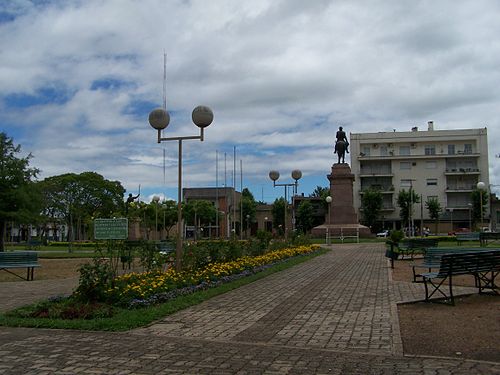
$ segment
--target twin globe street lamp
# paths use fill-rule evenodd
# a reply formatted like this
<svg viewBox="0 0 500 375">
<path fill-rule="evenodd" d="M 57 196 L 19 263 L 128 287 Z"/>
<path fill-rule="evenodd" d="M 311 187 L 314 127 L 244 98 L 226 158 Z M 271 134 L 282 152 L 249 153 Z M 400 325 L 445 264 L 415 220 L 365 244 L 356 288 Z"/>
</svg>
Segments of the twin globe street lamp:
<svg viewBox="0 0 500 375">
<path fill-rule="evenodd" d="M 280 176 L 279 172 L 275 170 L 270 171 L 269 174 L 270 179 L 273 181 L 273 187 L 280 186 L 285 186 L 285 199 L 284 222 L 284 235 L 287 240 L 287 209 L 288 203 L 287 192 L 288 186 L 294 186 L 294 197 L 297 193 L 298 181 L 302 176 L 302 172 L 298 169 L 291 172 L 291 177 L 296 181 L 293 183 L 276 183 Z M 292 217 L 292 224 L 295 225 L 294 208 L 293 206 Z"/>
<path fill-rule="evenodd" d="M 197 106 L 192 113 L 192 121 L 200 130 L 200 134 L 195 136 L 163 137 L 161 135 L 161 131 L 169 125 L 170 119 L 169 113 L 164 108 L 159 108 L 152 111 L 149 115 L 149 122 L 152 127 L 157 130 L 157 142 L 160 143 L 163 141 L 178 141 L 178 193 L 177 212 L 178 216 L 177 221 L 176 265 L 176 271 L 180 272 L 182 268 L 181 262 L 182 254 L 182 242 L 183 238 L 182 233 L 182 151 L 182 140 L 204 140 L 204 128 L 209 126 L 213 120 L 213 112 L 208 106 Z"/>
</svg>

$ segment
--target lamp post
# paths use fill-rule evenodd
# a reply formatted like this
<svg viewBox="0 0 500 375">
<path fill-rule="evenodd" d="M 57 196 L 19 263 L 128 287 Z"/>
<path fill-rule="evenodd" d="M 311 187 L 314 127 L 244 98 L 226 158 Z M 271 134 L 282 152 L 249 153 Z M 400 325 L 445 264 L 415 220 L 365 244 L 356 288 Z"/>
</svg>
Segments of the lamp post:
<svg viewBox="0 0 500 375">
<path fill-rule="evenodd" d="M 246 237 L 248 238 L 249 223 L 250 219 L 250 215 L 248 213 L 246 216 L 246 224 L 247 222 L 246 231 Z"/>
<path fill-rule="evenodd" d="M 268 216 L 264 217 L 264 230 L 267 232 L 268 231 L 267 228 L 268 217 L 266 217 Z"/>
<path fill-rule="evenodd" d="M 152 200 L 155 204 L 155 240 L 158 240 L 158 203 L 160 199 L 160 197 L 158 196 L 154 196 L 152 199 Z"/>
<path fill-rule="evenodd" d="M 483 204 L 483 192 L 485 191 L 486 187 L 485 183 L 481 181 L 477 183 L 477 189 L 479 190 L 480 194 L 480 207 L 481 223 L 481 227 L 480 231 L 482 231 L 484 226 L 484 220 L 483 209 L 484 211 Z"/>
<path fill-rule="evenodd" d="M 302 176 L 302 172 L 299 170 L 293 170 L 291 173 L 291 177 L 296 181 L 293 183 L 276 183 L 280 176 L 279 172 L 275 170 L 269 171 L 269 176 L 273 183 L 273 187 L 279 186 L 283 186 L 285 189 L 285 201 L 284 224 L 284 235 L 286 240 L 287 238 L 287 205 L 288 207 L 287 189 L 290 185 L 294 187 L 294 197 L 297 193 L 298 181 Z M 294 214 L 294 209 L 292 212 L 292 222 L 294 223 L 295 219 Z"/>
<path fill-rule="evenodd" d="M 454 209 L 452 208 L 448 208 L 448 210 L 450 213 L 451 228 L 451 232 L 454 232 L 453 223 L 453 213 Z"/>
<path fill-rule="evenodd" d="M 469 229 L 471 233 L 472 231 L 472 203 L 468 203 L 469 223 Z"/>
<path fill-rule="evenodd" d="M 178 201 L 177 203 L 178 207 L 177 211 L 178 215 L 177 230 L 176 257 L 176 271 L 181 271 L 182 267 L 181 263 L 182 253 L 182 196 L 182 140 L 204 140 L 204 128 L 210 125 L 213 120 L 213 112 L 209 107 L 203 106 L 197 106 L 192 113 L 192 121 L 200 129 L 200 134 L 196 136 L 166 137 L 167 138 L 161 137 L 161 131 L 167 127 L 170 121 L 170 117 L 167 111 L 162 108 L 154 109 L 149 115 L 149 122 L 152 127 L 157 130 L 157 142 L 160 143 L 163 141 L 178 141 Z"/>
<path fill-rule="evenodd" d="M 331 196 L 327 196 L 325 199 L 328 205 L 328 216 L 326 234 L 326 241 L 327 245 L 329 245 L 331 244 L 330 239 L 330 231 L 329 233 L 330 225 L 330 217 L 331 211 L 330 213 L 331 207 L 332 198 Z"/>
</svg>

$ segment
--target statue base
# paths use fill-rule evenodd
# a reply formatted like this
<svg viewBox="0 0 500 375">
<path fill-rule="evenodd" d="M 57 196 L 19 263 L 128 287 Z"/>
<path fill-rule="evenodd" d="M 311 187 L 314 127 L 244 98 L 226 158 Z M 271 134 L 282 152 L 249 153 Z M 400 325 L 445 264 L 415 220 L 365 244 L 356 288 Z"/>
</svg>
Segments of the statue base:
<svg viewBox="0 0 500 375">
<path fill-rule="evenodd" d="M 313 236 L 326 236 L 327 229 L 330 237 L 352 237 L 356 236 L 363 237 L 368 237 L 372 236 L 370 229 L 363 225 L 359 224 L 358 216 L 354 208 L 353 197 L 353 185 L 355 177 L 347 163 L 338 163 L 332 165 L 331 172 L 327 177 L 330 182 L 330 195 L 332 198 L 329 211 L 325 218 L 325 224 L 313 228 L 311 232 Z"/>
</svg>

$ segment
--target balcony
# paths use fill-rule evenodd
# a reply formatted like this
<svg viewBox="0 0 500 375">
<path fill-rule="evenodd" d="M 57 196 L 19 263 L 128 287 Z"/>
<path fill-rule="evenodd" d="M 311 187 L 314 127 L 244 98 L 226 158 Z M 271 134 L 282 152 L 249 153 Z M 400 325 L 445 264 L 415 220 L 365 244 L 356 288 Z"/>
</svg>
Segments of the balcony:
<svg viewBox="0 0 500 375">
<path fill-rule="evenodd" d="M 471 175 L 479 175 L 480 173 L 479 169 L 477 168 L 446 168 L 445 173 L 445 175 L 462 175 L 466 174 Z"/>
</svg>

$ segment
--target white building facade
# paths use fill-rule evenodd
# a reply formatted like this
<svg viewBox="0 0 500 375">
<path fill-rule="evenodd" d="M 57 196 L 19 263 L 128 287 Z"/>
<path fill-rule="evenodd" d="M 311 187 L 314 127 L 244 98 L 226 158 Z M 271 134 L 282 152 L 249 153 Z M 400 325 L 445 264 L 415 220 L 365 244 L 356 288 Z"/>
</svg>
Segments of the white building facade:
<svg viewBox="0 0 500 375">
<path fill-rule="evenodd" d="M 443 209 L 440 231 L 444 232 L 463 227 L 470 227 L 470 219 L 472 203 L 471 194 L 480 180 L 489 187 L 487 128 L 435 131 L 433 122 L 428 122 L 427 130 L 421 131 L 416 127 L 407 132 L 354 133 L 350 135 L 351 169 L 355 176 L 354 189 L 354 207 L 360 215 L 361 199 L 364 190 L 370 188 L 379 188 L 383 195 L 382 226 L 390 229 L 402 227 L 397 199 L 399 191 L 412 189 L 422 197 L 421 202 L 414 206 L 413 217 L 417 226 L 430 226 L 431 220 L 424 203 L 435 197 Z M 488 212 L 489 207 L 485 207 L 485 213 Z"/>
</svg>

